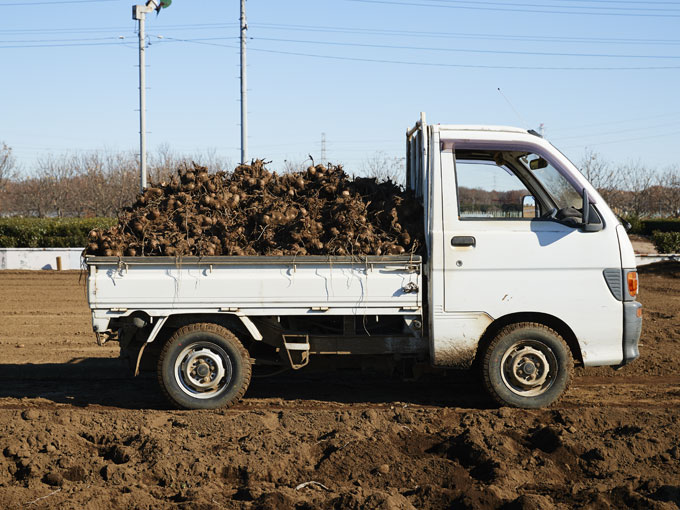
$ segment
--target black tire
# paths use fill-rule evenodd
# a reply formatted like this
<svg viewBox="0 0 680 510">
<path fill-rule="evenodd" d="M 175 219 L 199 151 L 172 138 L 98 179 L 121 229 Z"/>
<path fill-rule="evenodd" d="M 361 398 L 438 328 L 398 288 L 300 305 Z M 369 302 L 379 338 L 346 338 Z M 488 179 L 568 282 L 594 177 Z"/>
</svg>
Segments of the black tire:
<svg viewBox="0 0 680 510">
<path fill-rule="evenodd" d="M 548 406 L 557 401 L 568 388 L 572 379 L 574 364 L 571 352 L 565 341 L 557 332 L 542 324 L 536 323 L 518 323 L 504 327 L 490 343 L 484 352 L 481 362 L 482 379 L 486 390 L 499 405 L 522 408 L 539 408 Z"/>
<path fill-rule="evenodd" d="M 251 362 L 248 352 L 234 334 L 224 327 L 210 323 L 196 323 L 179 328 L 164 345 L 158 360 L 157 375 L 160 386 L 165 395 L 172 404 L 182 409 L 211 409 L 230 406 L 242 398 L 249 385 L 251 377 Z"/>
</svg>

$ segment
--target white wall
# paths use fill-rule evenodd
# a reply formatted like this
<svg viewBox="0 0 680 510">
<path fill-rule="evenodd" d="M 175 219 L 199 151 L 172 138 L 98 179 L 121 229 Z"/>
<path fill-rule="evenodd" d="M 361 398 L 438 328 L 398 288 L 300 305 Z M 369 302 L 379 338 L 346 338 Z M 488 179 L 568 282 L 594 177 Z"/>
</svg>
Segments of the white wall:
<svg viewBox="0 0 680 510">
<path fill-rule="evenodd" d="M 81 254 L 84 248 L 0 248 L 0 269 L 29 270 L 57 270 L 57 257 L 61 257 L 62 265 L 62 270 L 77 270 L 81 268 Z"/>
</svg>

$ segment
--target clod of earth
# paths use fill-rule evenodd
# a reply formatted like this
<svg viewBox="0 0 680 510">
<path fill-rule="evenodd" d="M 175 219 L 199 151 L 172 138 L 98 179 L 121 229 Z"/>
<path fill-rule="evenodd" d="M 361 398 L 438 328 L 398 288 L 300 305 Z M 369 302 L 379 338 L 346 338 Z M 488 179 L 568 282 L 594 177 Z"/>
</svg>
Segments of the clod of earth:
<svg viewBox="0 0 680 510">
<path fill-rule="evenodd" d="M 379 182 L 374 178 L 349 177 L 340 166 L 309 166 L 306 171 L 278 175 L 267 170 L 263 161 L 257 160 L 250 165 L 240 165 L 231 173 L 219 172 L 211 175 L 204 167 L 183 168 L 168 182 L 159 183 L 146 189 L 132 206 L 121 210 L 118 225 L 108 230 L 92 230 L 84 255 L 117 256 L 131 256 L 302 255 L 393 255 L 418 252 L 423 245 L 422 207 L 412 194 L 391 181 Z"/>
</svg>

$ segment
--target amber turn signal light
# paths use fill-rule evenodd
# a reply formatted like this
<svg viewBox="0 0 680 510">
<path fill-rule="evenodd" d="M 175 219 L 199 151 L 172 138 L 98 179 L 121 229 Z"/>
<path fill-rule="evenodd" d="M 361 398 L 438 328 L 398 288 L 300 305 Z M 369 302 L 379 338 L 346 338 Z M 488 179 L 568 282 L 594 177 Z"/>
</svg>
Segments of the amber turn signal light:
<svg viewBox="0 0 680 510">
<path fill-rule="evenodd" d="M 632 271 L 627 273 L 627 282 L 629 295 L 632 297 L 636 296 L 638 292 L 638 275 L 636 271 Z"/>
</svg>

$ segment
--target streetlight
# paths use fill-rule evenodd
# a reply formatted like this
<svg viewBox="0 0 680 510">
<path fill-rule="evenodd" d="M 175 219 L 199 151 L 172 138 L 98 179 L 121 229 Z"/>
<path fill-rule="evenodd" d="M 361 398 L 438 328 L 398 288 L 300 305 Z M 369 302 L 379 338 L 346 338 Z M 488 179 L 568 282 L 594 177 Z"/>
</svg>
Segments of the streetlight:
<svg viewBox="0 0 680 510">
<path fill-rule="evenodd" d="M 132 18 L 139 21 L 139 100 L 140 122 L 140 183 L 141 193 L 146 188 L 147 182 L 146 155 L 146 98 L 145 55 L 145 20 L 146 14 L 155 10 L 158 13 L 160 9 L 168 7 L 172 2 L 172 0 L 148 0 L 145 5 L 135 5 L 132 9 Z"/>
</svg>

